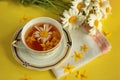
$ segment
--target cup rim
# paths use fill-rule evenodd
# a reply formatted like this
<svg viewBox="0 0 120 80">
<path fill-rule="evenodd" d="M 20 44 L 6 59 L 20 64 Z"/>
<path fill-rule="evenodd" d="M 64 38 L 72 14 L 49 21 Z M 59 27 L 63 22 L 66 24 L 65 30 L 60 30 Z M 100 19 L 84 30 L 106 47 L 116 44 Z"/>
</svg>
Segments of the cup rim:
<svg viewBox="0 0 120 80">
<path fill-rule="evenodd" d="M 52 18 L 48 17 L 37 17 L 39 18 L 35 18 L 27 22 L 23 27 L 22 34 L 21 32 L 21 37 L 22 41 L 26 48 L 29 48 L 27 49 L 37 53 L 42 53 L 40 54 L 44 53 L 42 54 L 47 53 L 51 51 L 55 51 L 53 50 L 55 49 L 59 46 L 62 41 L 63 36 L 63 32 L 62 25 L 56 20 Z M 24 37 L 27 30 L 31 27 L 32 27 L 32 25 L 39 23 L 46 23 L 44 22 L 49 23 L 53 25 L 59 30 L 61 38 L 60 39 L 59 43 L 55 46 L 52 48 L 48 50 L 43 51 L 35 50 L 31 48 L 27 45 L 25 41 L 25 37 Z M 57 26 L 56 27 L 56 25 L 57 25 Z M 27 29 L 26 30 L 26 28 L 27 28 Z"/>
</svg>

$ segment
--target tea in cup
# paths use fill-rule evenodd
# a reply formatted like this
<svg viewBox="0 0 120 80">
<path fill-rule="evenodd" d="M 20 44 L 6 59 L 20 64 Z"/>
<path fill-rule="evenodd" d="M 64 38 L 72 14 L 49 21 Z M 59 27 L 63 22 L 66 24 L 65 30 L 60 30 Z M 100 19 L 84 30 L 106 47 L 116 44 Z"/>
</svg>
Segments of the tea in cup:
<svg viewBox="0 0 120 80">
<path fill-rule="evenodd" d="M 59 47 L 62 41 L 63 36 L 63 32 L 61 24 L 54 19 L 47 17 L 41 17 L 33 19 L 26 24 L 25 25 L 22 30 L 21 35 L 21 40 L 25 47 L 26 48 L 30 51 L 32 52 L 41 54 L 46 53 L 50 53 L 52 51 L 56 50 L 57 47 Z M 17 46 L 17 44 L 13 43 L 13 46 Z M 18 47 L 19 49 L 19 46 Z"/>
</svg>

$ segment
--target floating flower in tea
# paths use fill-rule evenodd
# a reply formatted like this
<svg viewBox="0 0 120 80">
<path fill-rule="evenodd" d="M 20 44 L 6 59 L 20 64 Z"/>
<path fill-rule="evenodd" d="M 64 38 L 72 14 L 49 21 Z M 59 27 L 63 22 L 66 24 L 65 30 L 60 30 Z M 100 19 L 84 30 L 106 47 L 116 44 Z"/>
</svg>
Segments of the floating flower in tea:
<svg viewBox="0 0 120 80">
<path fill-rule="evenodd" d="M 38 31 L 34 32 L 34 36 L 38 39 L 36 40 L 41 40 L 43 44 L 44 43 L 51 37 L 52 32 L 48 31 L 53 27 L 48 25 L 50 24 L 44 24 L 44 26 L 42 27 L 35 26 L 35 27 L 37 30 Z"/>
<path fill-rule="evenodd" d="M 49 23 L 38 23 L 34 25 L 27 31 L 25 40 L 26 40 L 27 45 L 31 48 L 35 50 L 42 51 L 48 50 L 54 48 L 60 41 L 61 37 L 60 33 L 56 27 L 56 26 L 53 25 Z"/>
</svg>

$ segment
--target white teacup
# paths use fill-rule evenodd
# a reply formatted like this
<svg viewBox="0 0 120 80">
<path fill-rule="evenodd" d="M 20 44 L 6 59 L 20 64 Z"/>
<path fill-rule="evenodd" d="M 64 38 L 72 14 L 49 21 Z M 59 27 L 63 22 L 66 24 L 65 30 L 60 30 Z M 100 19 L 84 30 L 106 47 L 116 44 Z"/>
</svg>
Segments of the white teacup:
<svg viewBox="0 0 120 80">
<path fill-rule="evenodd" d="M 48 54 L 56 50 L 60 45 L 62 41 L 63 35 L 63 31 L 62 27 L 60 23 L 54 19 L 47 17 L 38 17 L 40 18 L 36 18 L 31 20 L 27 23 L 25 24 L 21 32 L 21 40 L 25 47 L 26 48 L 31 52 L 33 53 L 46 54 L 47 53 Z M 43 51 L 39 50 L 35 50 L 29 47 L 26 43 L 25 39 L 26 33 L 33 25 L 37 24 L 38 23 L 49 23 L 53 25 L 57 28 L 60 33 L 61 38 L 60 39 L 59 43 L 54 47 L 48 50 L 41 50 Z M 18 41 L 15 41 L 11 44 L 14 46 L 18 48 L 21 48 L 15 43 Z"/>
</svg>

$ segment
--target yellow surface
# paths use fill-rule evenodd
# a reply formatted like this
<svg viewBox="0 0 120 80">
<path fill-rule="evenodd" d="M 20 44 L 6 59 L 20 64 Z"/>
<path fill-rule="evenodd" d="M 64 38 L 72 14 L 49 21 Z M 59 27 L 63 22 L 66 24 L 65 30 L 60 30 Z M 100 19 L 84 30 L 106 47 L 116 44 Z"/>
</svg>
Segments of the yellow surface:
<svg viewBox="0 0 120 80">
<path fill-rule="evenodd" d="M 23 6 L 15 2 L 9 1 L 0 1 L 0 80 L 28 80 L 23 78 L 28 77 L 29 79 L 30 80 L 56 80 L 56 79 L 52 73 L 51 71 L 36 71 L 27 69 L 23 67 L 18 63 L 15 60 L 12 55 L 11 46 L 11 41 L 13 37 L 13 35 L 16 31 L 18 29 L 24 24 L 24 23 L 25 22 L 20 20 L 25 16 L 29 17 L 29 19 L 41 16 L 47 16 L 55 18 L 57 18 L 57 16 L 52 14 L 52 13 L 47 10 L 43 8 Z M 84 66 L 80 68 L 79 69 L 81 73 L 85 71 L 88 78 L 87 79 L 85 78 L 84 80 L 120 80 L 120 40 L 120 10 L 119 12 L 120 4 L 120 0 L 111 0 L 111 4 L 113 9 L 112 11 L 112 15 L 107 18 L 103 23 L 104 30 L 113 34 L 109 37 L 108 38 L 111 43 L 112 47 L 111 51 L 106 54 L 103 56 L 99 57 L 93 61 Z M 68 75 L 66 79 L 65 77 L 58 79 L 61 80 L 80 80 L 75 77 L 76 73 L 77 72 L 73 72 L 73 73 Z"/>
</svg>

